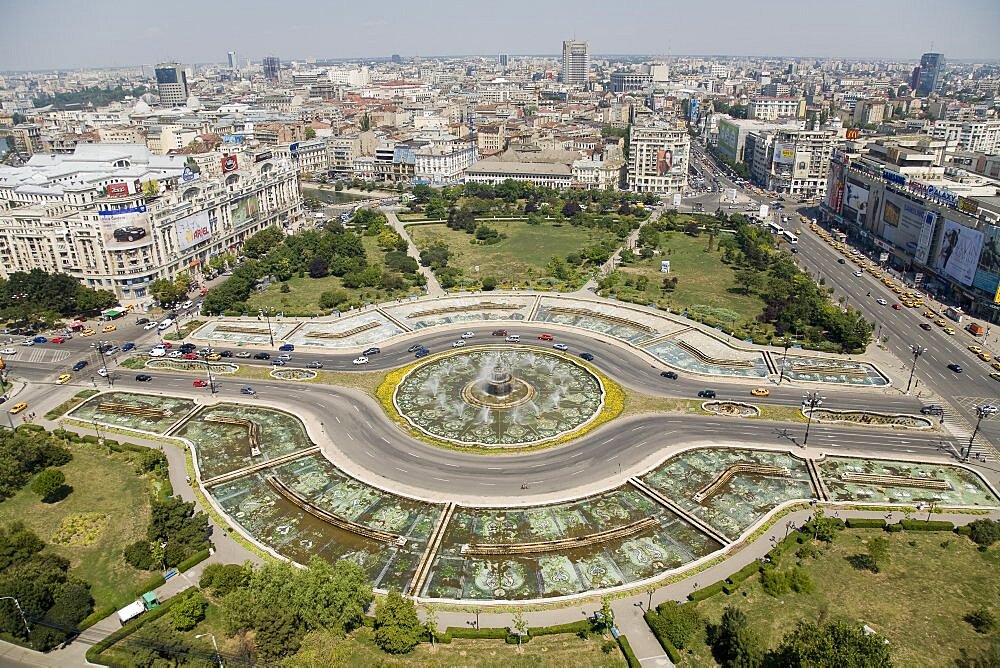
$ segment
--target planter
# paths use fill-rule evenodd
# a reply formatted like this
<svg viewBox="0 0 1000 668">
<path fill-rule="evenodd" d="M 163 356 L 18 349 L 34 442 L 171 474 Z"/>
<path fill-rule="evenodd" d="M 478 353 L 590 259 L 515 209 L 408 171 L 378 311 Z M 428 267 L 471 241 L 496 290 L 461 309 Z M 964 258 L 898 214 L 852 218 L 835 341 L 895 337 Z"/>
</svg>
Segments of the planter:
<svg viewBox="0 0 1000 668">
<path fill-rule="evenodd" d="M 711 401 L 709 402 L 703 402 L 701 406 L 703 410 L 718 415 L 747 418 L 750 417 L 756 417 L 760 415 L 760 409 L 756 406 L 742 402 L 726 401 Z"/>
</svg>

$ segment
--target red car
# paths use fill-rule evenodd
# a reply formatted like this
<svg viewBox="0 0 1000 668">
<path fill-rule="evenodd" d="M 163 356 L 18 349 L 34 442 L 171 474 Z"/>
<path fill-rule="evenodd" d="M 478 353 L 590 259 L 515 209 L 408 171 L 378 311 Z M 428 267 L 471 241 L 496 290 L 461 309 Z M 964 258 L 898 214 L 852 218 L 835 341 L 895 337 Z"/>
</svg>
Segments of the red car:
<svg viewBox="0 0 1000 668">
<path fill-rule="evenodd" d="M 901 310 L 902 306 L 901 304 L 897 303 L 895 304 L 894 304 L 892 308 L 895 310 Z"/>
<path fill-rule="evenodd" d="M 195 353 L 191 352 L 183 354 L 183 359 L 188 360 L 197 360 L 199 356 Z"/>
<path fill-rule="evenodd" d="M 546 341 L 550 341 L 554 340 L 554 336 L 548 333 L 544 333 L 537 336 L 538 341 L 539 340 Z"/>
<path fill-rule="evenodd" d="M 56 336 L 50 339 L 50 343 L 59 344 L 61 344 L 65 342 L 65 338 Z"/>
<path fill-rule="evenodd" d="M 172 348 L 172 344 L 169 342 L 163 342 L 162 345 L 165 349 L 169 349 L 168 350 Z"/>
<path fill-rule="evenodd" d="M 197 379 L 193 381 L 193 386 L 201 388 L 202 387 L 207 387 L 209 383 L 205 380 L 201 379 Z"/>
</svg>

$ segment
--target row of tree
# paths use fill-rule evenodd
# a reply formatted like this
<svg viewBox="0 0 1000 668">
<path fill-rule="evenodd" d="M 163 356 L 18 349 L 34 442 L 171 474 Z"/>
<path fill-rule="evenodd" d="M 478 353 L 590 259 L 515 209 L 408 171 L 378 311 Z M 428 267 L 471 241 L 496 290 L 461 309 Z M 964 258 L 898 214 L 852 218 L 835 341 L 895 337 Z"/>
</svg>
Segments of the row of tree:
<svg viewBox="0 0 1000 668">
<path fill-rule="evenodd" d="M 32 325 L 48 326 L 65 317 L 94 315 L 101 310 L 117 304 L 118 300 L 111 291 L 87 288 L 77 279 L 66 274 L 45 272 L 39 269 L 34 269 L 29 272 L 14 272 L 5 280 L 0 278 L 0 319 Z"/>
</svg>

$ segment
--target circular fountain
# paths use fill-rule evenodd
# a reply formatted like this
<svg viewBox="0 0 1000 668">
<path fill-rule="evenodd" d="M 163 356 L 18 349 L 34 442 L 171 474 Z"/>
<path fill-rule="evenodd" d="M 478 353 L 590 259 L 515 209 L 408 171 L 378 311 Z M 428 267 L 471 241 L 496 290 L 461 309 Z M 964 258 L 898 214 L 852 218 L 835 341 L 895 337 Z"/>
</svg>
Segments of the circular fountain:
<svg viewBox="0 0 1000 668">
<path fill-rule="evenodd" d="M 402 417 L 426 435 L 453 443 L 467 445 L 516 447 L 548 441 L 568 434 L 587 424 L 599 414 L 603 404 L 604 390 L 602 383 L 593 373 L 571 359 L 550 352 L 485 346 L 442 356 L 415 367 L 398 383 L 393 396 L 393 405 Z"/>
</svg>

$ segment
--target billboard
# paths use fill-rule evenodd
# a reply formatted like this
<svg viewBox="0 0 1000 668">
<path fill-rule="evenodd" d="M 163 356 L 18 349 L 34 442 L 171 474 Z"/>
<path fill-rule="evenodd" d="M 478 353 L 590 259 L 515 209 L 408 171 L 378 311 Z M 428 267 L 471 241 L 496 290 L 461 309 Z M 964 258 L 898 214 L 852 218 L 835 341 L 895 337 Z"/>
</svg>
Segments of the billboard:
<svg viewBox="0 0 1000 668">
<path fill-rule="evenodd" d="M 830 173 L 827 185 L 827 204 L 831 210 L 839 214 L 842 207 L 845 175 L 845 166 L 843 162 L 832 160 L 830 166 Z"/>
<path fill-rule="evenodd" d="M 796 154 L 796 159 L 793 166 L 793 178 L 807 178 L 809 175 L 809 170 L 812 159 L 812 152 L 801 152 L 801 151 Z"/>
<path fill-rule="evenodd" d="M 178 250 L 184 251 L 198 244 L 211 239 L 211 231 L 209 220 L 208 211 L 204 210 L 180 219 L 174 223 L 174 228 Z"/>
<path fill-rule="evenodd" d="M 991 294 L 1000 291 L 1000 226 L 992 225 L 983 230 L 984 241 L 973 285 Z"/>
<path fill-rule="evenodd" d="M 127 183 L 123 182 L 109 184 L 107 187 L 107 193 L 108 197 L 121 197 L 129 195 L 129 187 Z"/>
<path fill-rule="evenodd" d="M 236 155 L 231 155 L 227 156 L 224 156 L 221 160 L 222 173 L 225 174 L 229 172 L 236 171 L 238 168 L 238 160 Z"/>
<path fill-rule="evenodd" d="M 945 218 L 939 247 L 935 260 L 934 267 L 958 281 L 964 285 L 972 285 L 984 240 L 984 235 L 977 230 L 962 225 L 949 219 Z"/>
<path fill-rule="evenodd" d="M 883 213 L 883 219 L 886 224 L 894 227 L 898 227 L 901 213 L 900 207 L 893 202 L 887 197 Z"/>
<path fill-rule="evenodd" d="M 790 165 L 794 163 L 795 159 L 795 147 L 794 143 L 774 143 L 774 149 L 773 162 L 776 164 Z"/>
<path fill-rule="evenodd" d="M 259 212 L 259 200 L 257 195 L 253 195 L 230 204 L 231 219 L 234 226 L 241 226 L 257 216 Z"/>
<path fill-rule="evenodd" d="M 846 140 L 857 140 L 860 135 L 859 129 L 848 129 L 846 132 Z"/>
<path fill-rule="evenodd" d="M 100 229 L 105 247 L 111 249 L 118 249 L 152 242 L 151 225 L 145 205 L 131 208 L 99 212 Z"/>
<path fill-rule="evenodd" d="M 917 242 L 915 257 L 916 261 L 923 265 L 927 265 L 937 221 L 937 213 L 932 211 L 924 210 L 920 231 Z"/>
<path fill-rule="evenodd" d="M 856 211 L 860 214 L 866 213 L 870 191 L 859 184 L 847 180 L 846 187 L 846 192 L 843 205 Z"/>
<path fill-rule="evenodd" d="M 673 168 L 673 152 L 665 149 L 661 149 L 657 151 L 656 164 L 656 176 L 664 176 L 671 172 Z"/>
<path fill-rule="evenodd" d="M 681 194 L 676 192 L 673 196 L 673 207 L 678 209 L 681 205 Z"/>
</svg>

